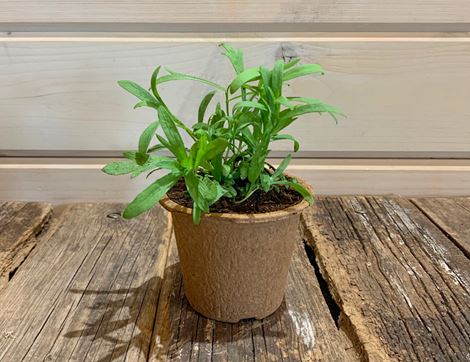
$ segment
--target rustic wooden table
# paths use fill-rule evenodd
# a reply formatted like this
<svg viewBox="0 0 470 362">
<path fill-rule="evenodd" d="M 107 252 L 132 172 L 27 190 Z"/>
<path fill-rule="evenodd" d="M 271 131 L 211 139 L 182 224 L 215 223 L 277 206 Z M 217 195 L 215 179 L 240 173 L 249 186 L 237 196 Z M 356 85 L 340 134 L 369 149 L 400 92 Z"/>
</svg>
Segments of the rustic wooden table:
<svg viewBox="0 0 470 362">
<path fill-rule="evenodd" d="M 299 240 L 289 275 L 289 284 L 283 305 L 275 314 L 261 321 L 249 320 L 236 324 L 215 323 L 195 313 L 184 298 L 177 253 L 168 215 L 159 207 L 133 221 L 124 221 L 119 216 L 122 204 L 76 204 L 53 207 L 39 203 L 0 203 L 0 361 L 72 360 L 77 361 L 151 360 L 252 361 L 351 361 L 360 360 L 383 361 L 470 361 L 470 198 L 407 199 L 394 197 L 321 197 L 303 217 L 304 241 Z"/>
</svg>

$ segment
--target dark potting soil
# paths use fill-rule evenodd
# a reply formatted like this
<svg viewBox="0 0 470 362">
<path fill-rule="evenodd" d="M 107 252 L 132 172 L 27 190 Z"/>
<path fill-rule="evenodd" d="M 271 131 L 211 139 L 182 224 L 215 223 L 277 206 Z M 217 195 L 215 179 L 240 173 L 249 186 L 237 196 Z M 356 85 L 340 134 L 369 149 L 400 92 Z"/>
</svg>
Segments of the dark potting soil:
<svg viewBox="0 0 470 362">
<path fill-rule="evenodd" d="M 237 213 L 244 214 L 263 213 L 281 210 L 299 203 L 303 200 L 302 196 L 294 190 L 284 187 L 280 187 L 277 191 L 273 189 L 267 193 L 260 190 L 256 191 L 252 196 L 243 202 L 239 203 L 234 203 L 231 199 L 223 197 L 210 207 L 210 212 L 215 213 Z M 178 204 L 191 208 L 193 203 L 188 193 L 183 179 L 180 179 L 167 194 L 170 199 Z"/>
</svg>

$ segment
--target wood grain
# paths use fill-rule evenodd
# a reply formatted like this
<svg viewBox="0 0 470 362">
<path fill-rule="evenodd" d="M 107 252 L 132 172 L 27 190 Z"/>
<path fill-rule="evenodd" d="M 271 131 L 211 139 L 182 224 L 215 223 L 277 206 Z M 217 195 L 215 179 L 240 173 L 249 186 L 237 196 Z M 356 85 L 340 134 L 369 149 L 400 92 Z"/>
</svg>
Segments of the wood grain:
<svg viewBox="0 0 470 362">
<path fill-rule="evenodd" d="M 470 22 L 470 8 L 468 2 L 461 0 L 446 1 L 442 0 L 419 0 L 409 1 L 401 0 L 390 3 L 385 3 L 378 0 L 370 0 L 355 2 L 345 0 L 335 1 L 319 0 L 306 2 L 299 0 L 290 1 L 246 0 L 228 1 L 207 0 L 195 3 L 183 0 L 176 1 L 160 0 L 156 1 L 142 0 L 136 3 L 129 0 L 113 1 L 85 1 L 66 2 L 55 0 L 47 0 L 40 3 L 32 0 L 20 0 L 13 2 L 3 1 L 0 13 L 0 22 L 11 23 L 64 23 L 68 22 L 109 23 L 265 23 L 281 23 L 285 22 L 296 23 L 461 23 Z"/>
<path fill-rule="evenodd" d="M 458 247 L 470 258 L 470 227 L 469 223 L 470 217 L 470 197 L 462 197 L 458 198 L 426 198 L 412 199 L 412 202 L 422 211 L 455 242 Z"/>
<path fill-rule="evenodd" d="M 38 241 L 36 235 L 42 230 L 49 218 L 51 213 L 51 205 L 44 203 L 4 202 L 0 202 L 0 290 L 5 287 L 11 276 L 25 259 L 36 245 Z"/>
<path fill-rule="evenodd" d="M 276 361 L 284 360 L 293 361 L 349 361 L 356 360 L 352 346 L 345 336 L 336 329 L 320 290 L 319 286 L 302 244 L 298 243 L 291 266 L 285 300 L 281 308 L 275 314 L 260 321 L 248 320 L 233 324 L 211 321 L 196 313 L 189 305 L 185 297 L 180 268 L 175 243 L 173 243 L 170 250 L 160 295 L 150 357 L 150 361 L 185 361 L 189 360 L 202 361 Z"/>
<path fill-rule="evenodd" d="M 307 116 L 300 119 L 287 130 L 300 140 L 304 152 L 342 152 L 344 158 L 351 152 L 405 152 L 409 155 L 432 152 L 435 157 L 445 157 L 449 152 L 470 155 L 470 106 L 468 100 L 468 85 L 470 81 L 470 38 L 430 38 L 424 39 L 402 38 L 314 38 L 258 39 L 253 35 L 245 39 L 235 39 L 234 45 L 244 48 L 249 65 L 271 64 L 278 58 L 289 59 L 298 55 L 306 62 L 319 62 L 327 71 L 326 76 L 305 78 L 292 83 L 287 93 L 316 97 L 341 108 L 348 116 L 337 124 L 326 116 Z M 194 37 L 185 39 L 157 38 L 139 39 L 124 37 L 102 39 L 63 37 L 53 40 L 46 38 L 22 38 L 2 39 L 0 50 L 0 80 L 5 86 L 0 89 L 0 106 L 2 110 L 2 121 L 0 125 L 0 144 L 4 150 L 121 150 L 135 148 L 140 132 L 155 118 L 152 111 L 131 109 L 136 100 L 116 85 L 118 79 L 132 79 L 146 86 L 155 65 L 163 64 L 180 71 L 191 73 L 225 83 L 231 73 L 230 66 L 216 45 L 222 40 Z M 186 123 L 193 123 L 201 97 L 209 90 L 205 86 L 189 82 L 162 85 L 162 93 L 175 111 Z M 292 150 L 292 145 L 288 142 L 273 143 L 273 150 Z"/>
<path fill-rule="evenodd" d="M 288 171 L 303 178 L 313 186 L 317 194 L 329 195 L 366 194 L 388 194 L 393 193 L 412 196 L 451 195 L 468 195 L 470 191 L 470 162 L 466 160 L 371 160 L 325 159 L 293 159 Z M 131 180 L 128 176 L 112 177 L 104 174 L 100 171 L 101 167 L 112 159 L 95 159 L 91 158 L 75 159 L 59 159 L 6 158 L 0 160 L 0 200 L 17 200 L 28 201 L 41 200 L 56 203 L 83 201 L 129 202 L 151 182 L 143 176 Z M 271 164 L 279 164 L 280 159 L 271 159 Z M 156 173 L 153 177 L 160 175 Z"/>
<path fill-rule="evenodd" d="M 341 309 L 340 325 L 361 348 L 364 360 L 374 361 L 414 361 L 443 360 L 468 361 L 470 341 L 470 260 L 423 214 L 409 201 L 399 198 L 367 197 L 342 197 L 338 198 L 320 198 L 310 213 L 305 214 L 304 220 L 309 236 L 309 241 L 314 247 L 319 265 L 334 297 Z"/>
<path fill-rule="evenodd" d="M 54 218 L 48 231 L 41 238 L 41 243 L 26 260 L 13 279 L 0 295 L 0 361 L 66 360 L 101 361 L 128 358 L 133 361 L 145 361 L 149 350 L 156 306 L 166 259 L 171 230 L 166 214 L 159 207 L 137 219 L 123 222 L 117 214 L 123 209 L 121 204 L 77 204 L 63 207 L 58 217 Z"/>
</svg>

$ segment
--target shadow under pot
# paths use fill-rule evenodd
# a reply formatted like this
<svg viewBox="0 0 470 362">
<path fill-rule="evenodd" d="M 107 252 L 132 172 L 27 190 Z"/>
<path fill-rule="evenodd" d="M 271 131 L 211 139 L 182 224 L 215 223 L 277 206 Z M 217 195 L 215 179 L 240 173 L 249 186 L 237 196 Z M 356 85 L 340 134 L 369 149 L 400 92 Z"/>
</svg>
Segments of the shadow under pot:
<svg viewBox="0 0 470 362">
<path fill-rule="evenodd" d="M 308 202 L 304 200 L 285 209 L 268 213 L 252 214 L 218 213 L 202 214 L 200 225 L 194 225 L 191 217 L 192 210 L 176 203 L 167 197 L 160 201 L 161 205 L 171 213 L 183 277 L 183 283 L 186 297 L 193 308 L 202 315 L 215 320 L 234 323 L 247 318 L 261 319 L 275 312 L 282 303 L 291 259 L 296 243 L 299 239 L 300 213 L 308 206 Z"/>
</svg>

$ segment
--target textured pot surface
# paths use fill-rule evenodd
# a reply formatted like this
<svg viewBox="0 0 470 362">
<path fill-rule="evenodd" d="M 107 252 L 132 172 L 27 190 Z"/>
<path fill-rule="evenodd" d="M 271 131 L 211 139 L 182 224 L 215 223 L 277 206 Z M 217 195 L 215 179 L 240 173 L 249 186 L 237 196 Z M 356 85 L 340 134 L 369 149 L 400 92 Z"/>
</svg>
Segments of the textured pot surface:
<svg viewBox="0 0 470 362">
<path fill-rule="evenodd" d="M 273 313 L 282 303 L 291 258 L 295 244 L 299 236 L 299 222 L 300 212 L 309 204 L 305 201 L 280 211 L 261 214 L 204 214 L 199 226 L 192 223 L 191 210 L 165 198 L 160 203 L 171 212 L 183 277 L 183 281 L 186 297 L 195 310 L 207 317 L 221 321 L 234 322 L 247 318 L 263 318 Z"/>
</svg>

